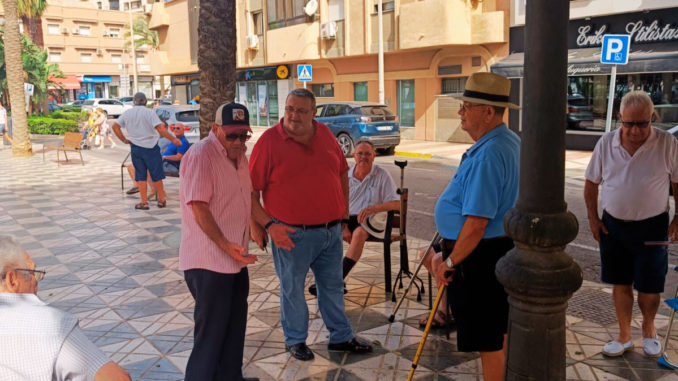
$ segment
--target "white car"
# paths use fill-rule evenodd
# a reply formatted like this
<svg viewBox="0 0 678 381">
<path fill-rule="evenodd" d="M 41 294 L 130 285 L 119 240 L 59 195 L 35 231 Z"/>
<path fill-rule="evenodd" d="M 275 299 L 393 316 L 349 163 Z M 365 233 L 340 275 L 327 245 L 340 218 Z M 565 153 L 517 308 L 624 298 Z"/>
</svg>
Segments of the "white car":
<svg viewBox="0 0 678 381">
<path fill-rule="evenodd" d="M 84 100 L 81 106 L 82 110 L 95 110 L 98 108 L 102 108 L 108 117 L 117 117 L 126 111 L 132 108 L 132 105 L 124 105 L 121 101 L 114 99 L 94 98 L 90 99 Z"/>
</svg>

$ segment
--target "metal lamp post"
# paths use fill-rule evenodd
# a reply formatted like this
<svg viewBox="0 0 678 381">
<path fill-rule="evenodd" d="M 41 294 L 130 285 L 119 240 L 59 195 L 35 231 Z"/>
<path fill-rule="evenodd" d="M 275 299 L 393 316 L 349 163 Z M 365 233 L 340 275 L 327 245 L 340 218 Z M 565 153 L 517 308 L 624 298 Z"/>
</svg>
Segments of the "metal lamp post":
<svg viewBox="0 0 678 381">
<path fill-rule="evenodd" d="M 565 144 L 567 77 L 567 32 L 569 17 L 569 1 L 531 0 L 527 3 L 525 30 L 525 94 L 522 104 L 524 112 L 523 119 L 519 198 L 515 208 L 507 213 L 504 222 L 505 229 L 517 246 L 497 263 L 496 271 L 498 278 L 509 294 L 510 305 L 508 349 L 505 380 L 565 380 L 566 354 L 565 331 L 565 314 L 568 299 L 582 285 L 581 269 L 563 249 L 576 237 L 578 230 L 577 218 L 568 211 L 564 200 Z"/>
</svg>

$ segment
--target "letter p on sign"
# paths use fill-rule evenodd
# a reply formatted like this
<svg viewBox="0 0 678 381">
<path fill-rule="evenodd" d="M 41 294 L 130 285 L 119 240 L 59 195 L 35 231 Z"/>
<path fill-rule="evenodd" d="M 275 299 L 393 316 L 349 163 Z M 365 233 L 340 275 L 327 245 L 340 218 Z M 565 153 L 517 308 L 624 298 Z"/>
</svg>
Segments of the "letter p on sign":
<svg viewBox="0 0 678 381">
<path fill-rule="evenodd" d="M 603 36 L 602 45 L 601 63 L 612 64 L 619 64 L 623 65 L 628 63 L 628 59 L 630 47 L 630 35 L 613 35 L 609 34 Z"/>
</svg>

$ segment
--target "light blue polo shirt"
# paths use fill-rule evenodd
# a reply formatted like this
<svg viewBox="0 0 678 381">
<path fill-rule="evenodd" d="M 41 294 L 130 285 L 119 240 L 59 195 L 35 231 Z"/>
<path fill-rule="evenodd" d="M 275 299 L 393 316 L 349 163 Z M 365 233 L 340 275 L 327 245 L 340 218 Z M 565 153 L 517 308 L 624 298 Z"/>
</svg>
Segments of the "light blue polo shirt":
<svg viewBox="0 0 678 381">
<path fill-rule="evenodd" d="M 509 130 L 505 124 L 501 124 L 481 137 L 463 156 L 458 170 L 436 203 L 434 214 L 437 229 L 443 238 L 456 240 L 466 219 L 470 215 L 489 219 L 483 238 L 490 238 L 504 236 L 503 219 L 507 211 L 514 207 L 518 195 L 520 139 L 515 133 Z"/>
</svg>

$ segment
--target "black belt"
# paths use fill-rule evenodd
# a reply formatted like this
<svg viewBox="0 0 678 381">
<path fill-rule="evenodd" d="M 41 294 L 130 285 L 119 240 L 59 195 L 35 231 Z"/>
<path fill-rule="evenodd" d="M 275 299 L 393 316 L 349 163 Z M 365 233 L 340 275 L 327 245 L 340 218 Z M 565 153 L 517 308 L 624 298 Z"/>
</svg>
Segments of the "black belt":
<svg viewBox="0 0 678 381">
<path fill-rule="evenodd" d="M 340 219 L 336 219 L 338 220 L 333 220 L 323 224 L 310 225 L 296 224 L 289 224 L 282 222 L 285 224 L 292 227 L 304 229 L 304 230 L 309 229 L 319 229 L 321 228 L 328 229 L 336 225 L 341 223 L 343 221 Z"/>
</svg>

